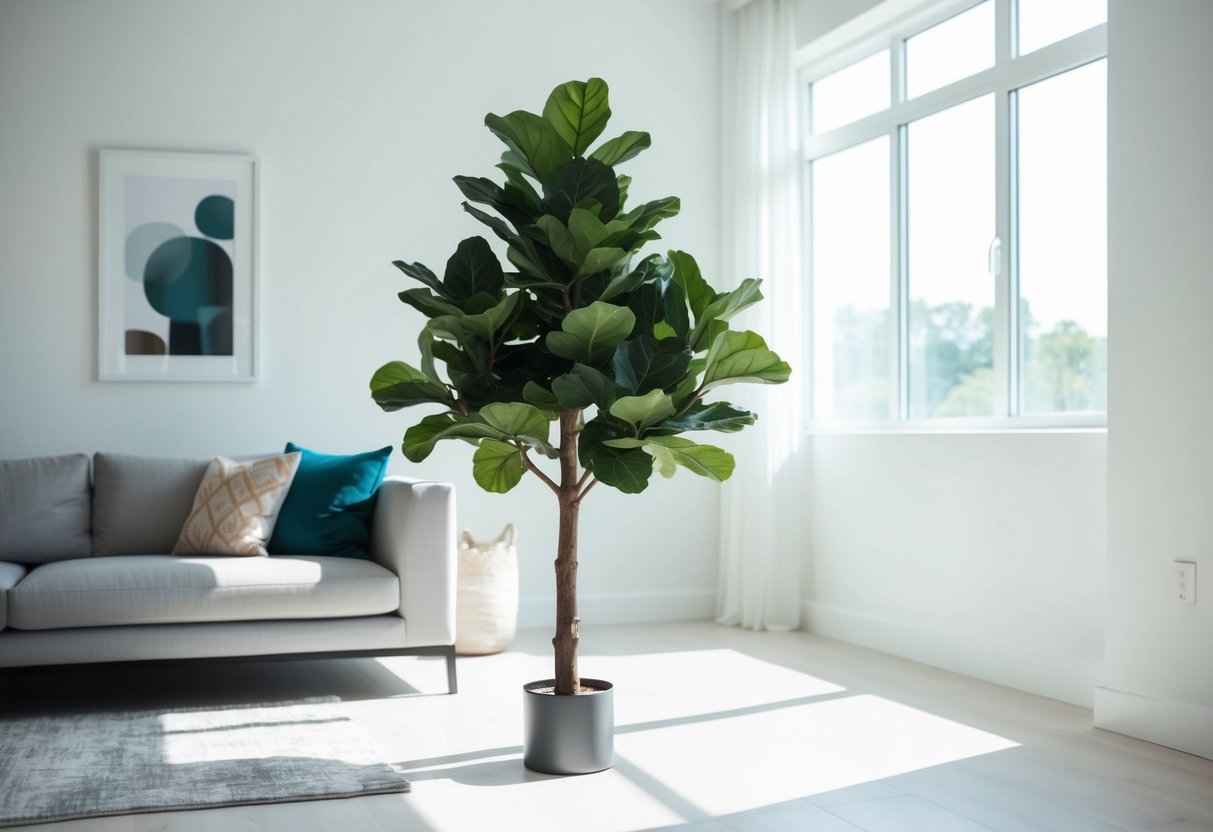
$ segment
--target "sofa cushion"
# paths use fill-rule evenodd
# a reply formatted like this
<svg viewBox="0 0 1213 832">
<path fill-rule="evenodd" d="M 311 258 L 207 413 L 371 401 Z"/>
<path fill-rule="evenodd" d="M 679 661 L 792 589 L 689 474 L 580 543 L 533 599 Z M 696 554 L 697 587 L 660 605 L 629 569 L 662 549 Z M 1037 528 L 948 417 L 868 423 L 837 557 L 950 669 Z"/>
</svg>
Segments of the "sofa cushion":
<svg viewBox="0 0 1213 832">
<path fill-rule="evenodd" d="M 297 451 L 242 463 L 219 456 L 211 462 L 195 496 L 192 510 L 173 549 L 172 554 L 201 555 L 205 554 L 264 556 L 279 511 L 296 473 L 301 455 Z"/>
<path fill-rule="evenodd" d="M 395 574 L 372 562 L 344 558 L 310 557 L 291 558 L 193 557 L 148 555 L 82 559 L 53 563 L 36 568 L 9 593 L 9 626 L 29 630 L 137 624 L 349 617 L 394 612 L 400 605 L 399 583 Z"/>
<path fill-rule="evenodd" d="M 206 457 L 165 457 L 110 453 L 97 453 L 94 458 L 93 531 L 93 555 L 167 554 L 171 551 L 190 513 L 196 493 L 212 458 Z"/>
<path fill-rule="evenodd" d="M 379 487 L 385 474 L 392 447 L 353 455 L 333 455 L 318 453 L 288 442 L 285 451 L 302 453 L 300 465 L 280 513 L 268 549 L 271 554 L 324 555 L 369 558 L 369 528 Z"/>
<path fill-rule="evenodd" d="M 0 561 L 0 630 L 4 630 L 7 625 L 7 594 L 21 579 L 27 572 L 26 568 L 19 564 Z"/>
<path fill-rule="evenodd" d="M 91 507 L 89 477 L 89 458 L 84 453 L 61 456 L 0 460 L 0 561 L 35 564 L 89 556 L 91 552 Z"/>
</svg>

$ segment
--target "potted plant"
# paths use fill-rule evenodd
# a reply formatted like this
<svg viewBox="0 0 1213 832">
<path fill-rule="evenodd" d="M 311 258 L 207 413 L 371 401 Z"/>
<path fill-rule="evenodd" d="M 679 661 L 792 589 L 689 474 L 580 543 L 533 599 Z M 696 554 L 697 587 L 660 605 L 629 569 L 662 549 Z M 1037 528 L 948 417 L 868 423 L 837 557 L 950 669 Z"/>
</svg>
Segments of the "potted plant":
<svg viewBox="0 0 1213 832">
<path fill-rule="evenodd" d="M 739 382 L 782 383 L 791 370 L 755 332 L 730 330 L 728 320 L 760 299 L 759 280 L 748 278 L 732 291 L 718 292 L 705 281 L 692 255 L 677 250 L 636 259 L 644 245 L 659 238 L 655 226 L 679 212 L 679 198 L 667 197 L 628 207 L 631 179 L 615 169 L 651 145 L 648 132 L 627 131 L 591 149 L 610 119 L 607 83 L 595 78 L 562 84 L 552 91 L 540 115 L 524 111 L 485 116 L 485 124 L 507 147 L 497 167 L 505 174 L 502 185 L 483 177 L 455 176 L 465 210 L 490 229 L 505 246 L 508 272 L 482 236 L 460 241 L 441 278 L 423 264 L 396 261 L 394 265 L 423 286 L 400 291 L 399 298 L 429 319 L 419 336 L 420 367 L 393 360 L 371 378 L 372 397 L 387 412 L 423 403 L 442 407 L 405 431 L 402 452 L 412 462 L 424 461 L 439 440 L 462 439 L 477 447 L 472 456 L 474 481 L 489 492 L 508 492 L 529 472 L 553 492 L 559 513 L 556 571 L 555 677 L 524 686 L 526 729 L 524 761 L 529 768 L 556 773 L 581 773 L 610 767 L 613 757 L 611 684 L 579 677 L 576 580 L 578 519 L 583 501 L 598 483 L 632 494 L 644 491 L 654 471 L 669 478 L 679 466 L 719 482 L 731 476 L 735 460 L 725 450 L 685 437 L 704 431 L 734 432 L 754 423 L 757 416 L 726 402 L 706 400 L 720 387 Z"/>
</svg>

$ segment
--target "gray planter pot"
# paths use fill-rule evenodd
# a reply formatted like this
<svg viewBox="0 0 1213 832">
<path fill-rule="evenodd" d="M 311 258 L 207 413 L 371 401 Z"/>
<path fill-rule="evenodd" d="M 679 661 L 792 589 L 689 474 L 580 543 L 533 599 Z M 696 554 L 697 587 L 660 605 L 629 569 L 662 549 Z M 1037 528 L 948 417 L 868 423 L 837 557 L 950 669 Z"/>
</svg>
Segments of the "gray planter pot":
<svg viewBox="0 0 1213 832">
<path fill-rule="evenodd" d="M 553 686 L 554 680 L 543 680 L 524 685 L 524 765 L 531 770 L 553 774 L 586 774 L 610 768 L 613 764 L 613 685 L 605 681 L 583 678 L 581 685 L 596 688 L 596 692 L 567 696 L 539 693 L 536 689 Z"/>
</svg>

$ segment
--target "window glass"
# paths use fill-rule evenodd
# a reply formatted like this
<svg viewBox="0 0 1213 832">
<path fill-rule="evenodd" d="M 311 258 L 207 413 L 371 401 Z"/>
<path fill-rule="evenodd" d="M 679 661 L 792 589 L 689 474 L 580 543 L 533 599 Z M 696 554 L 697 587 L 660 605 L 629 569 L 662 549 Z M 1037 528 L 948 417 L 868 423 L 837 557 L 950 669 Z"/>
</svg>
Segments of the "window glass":
<svg viewBox="0 0 1213 832">
<path fill-rule="evenodd" d="M 1026 54 L 1107 21 L 1107 0 L 1018 0 L 1018 33 L 1019 55 Z"/>
<path fill-rule="evenodd" d="M 995 37 L 994 4 L 991 0 L 983 3 L 906 40 L 906 93 L 908 98 L 913 98 L 992 67 L 995 61 Z"/>
<path fill-rule="evenodd" d="M 813 133 L 822 133 L 847 124 L 884 109 L 890 106 L 890 52 L 886 49 L 812 83 L 810 90 Z"/>
<path fill-rule="evenodd" d="M 1021 377 L 1023 409 L 1027 414 L 1106 410 L 1107 302 L 1106 61 L 1101 60 L 1019 90 L 1018 99 L 1019 239 Z"/>
<path fill-rule="evenodd" d="M 991 416 L 994 407 L 993 336 L 996 279 L 989 272 L 989 249 L 995 235 L 995 116 L 993 95 L 986 95 L 912 123 L 907 127 L 909 339 L 908 388 L 911 418 Z"/>
<path fill-rule="evenodd" d="M 814 282 L 814 367 L 813 382 L 815 418 L 868 420 L 892 418 L 890 403 L 891 339 L 890 290 L 890 197 L 889 138 L 884 136 L 815 161 L 812 165 L 812 222 L 811 253 Z"/>
</svg>

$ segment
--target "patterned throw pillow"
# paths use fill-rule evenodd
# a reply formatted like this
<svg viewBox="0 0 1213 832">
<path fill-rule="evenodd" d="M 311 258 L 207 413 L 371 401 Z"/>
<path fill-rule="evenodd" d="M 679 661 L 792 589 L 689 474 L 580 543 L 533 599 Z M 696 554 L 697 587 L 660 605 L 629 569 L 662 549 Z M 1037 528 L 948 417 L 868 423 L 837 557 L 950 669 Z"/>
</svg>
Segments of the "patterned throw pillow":
<svg viewBox="0 0 1213 832">
<path fill-rule="evenodd" d="M 289 453 L 241 463 L 219 456 L 211 462 L 196 494 L 191 512 L 173 550 L 173 554 L 213 554 L 263 556 L 280 508 L 289 489 L 300 461 L 301 453 Z"/>
</svg>

